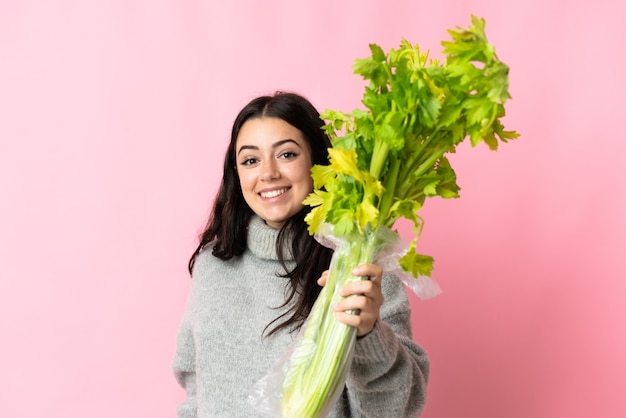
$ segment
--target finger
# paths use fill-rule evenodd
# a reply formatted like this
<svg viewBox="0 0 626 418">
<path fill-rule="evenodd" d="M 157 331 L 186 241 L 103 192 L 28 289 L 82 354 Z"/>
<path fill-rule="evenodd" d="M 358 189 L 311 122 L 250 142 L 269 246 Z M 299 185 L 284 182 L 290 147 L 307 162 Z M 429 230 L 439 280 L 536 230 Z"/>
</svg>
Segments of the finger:
<svg viewBox="0 0 626 418">
<path fill-rule="evenodd" d="M 347 297 L 353 295 L 371 294 L 376 286 L 376 283 L 369 280 L 357 280 L 355 281 L 349 282 L 342 287 L 339 291 L 340 296 Z"/>
<path fill-rule="evenodd" d="M 372 330 L 377 319 L 377 317 L 372 315 L 368 315 L 364 312 L 358 315 L 347 313 L 349 312 L 336 312 L 335 316 L 338 321 L 350 326 L 357 328 L 357 336 L 362 336 L 368 334 Z"/>
<path fill-rule="evenodd" d="M 329 272 L 328 270 L 325 270 L 317 281 L 318 285 L 323 286 L 326 284 Z"/>
<path fill-rule="evenodd" d="M 374 308 L 377 305 L 372 303 L 367 296 L 363 295 L 354 295 L 347 298 L 342 299 L 333 306 L 333 309 L 337 312 L 345 312 L 349 311 L 353 313 L 356 312 L 362 312 L 367 311 L 373 309 L 368 306 L 371 302 Z"/>
<path fill-rule="evenodd" d="M 359 315 L 357 315 L 341 311 L 343 312 L 335 312 L 335 316 L 338 321 L 350 326 L 357 328 L 363 327 L 363 318 Z"/>
<path fill-rule="evenodd" d="M 366 263 L 358 266 L 353 269 L 351 273 L 355 276 L 360 277 L 367 277 L 371 280 L 376 281 L 381 281 L 382 277 L 383 270 L 381 266 L 374 264 L 370 263 Z"/>
<path fill-rule="evenodd" d="M 363 295 L 380 305 L 384 299 L 382 292 L 380 281 L 361 280 L 359 281 L 350 282 L 342 287 L 339 291 L 339 295 L 345 298 L 349 298 L 350 296 Z"/>
</svg>

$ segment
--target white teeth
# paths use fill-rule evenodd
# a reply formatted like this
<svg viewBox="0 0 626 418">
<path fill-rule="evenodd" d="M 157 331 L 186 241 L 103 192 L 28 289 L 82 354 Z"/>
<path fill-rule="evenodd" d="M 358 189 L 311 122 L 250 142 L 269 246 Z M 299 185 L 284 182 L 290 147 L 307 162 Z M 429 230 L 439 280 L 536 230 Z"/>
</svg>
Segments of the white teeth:
<svg viewBox="0 0 626 418">
<path fill-rule="evenodd" d="M 262 193 L 259 195 L 264 198 L 272 198 L 280 195 L 284 193 L 288 189 L 284 188 L 282 189 L 276 190 Z"/>
</svg>

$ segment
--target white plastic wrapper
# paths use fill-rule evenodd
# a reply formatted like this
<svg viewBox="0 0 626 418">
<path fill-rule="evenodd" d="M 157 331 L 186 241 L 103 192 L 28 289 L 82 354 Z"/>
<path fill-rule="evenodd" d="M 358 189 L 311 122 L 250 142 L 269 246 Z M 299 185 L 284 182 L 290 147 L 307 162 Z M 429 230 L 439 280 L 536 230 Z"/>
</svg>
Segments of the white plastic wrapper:
<svg viewBox="0 0 626 418">
<path fill-rule="evenodd" d="M 425 276 L 421 275 L 416 278 L 401 268 L 397 261 L 409 250 L 409 244 L 393 231 L 388 232 L 397 236 L 392 244 L 387 246 L 381 250 L 376 259 L 376 263 L 382 267 L 385 274 L 392 274 L 397 276 L 416 296 L 422 300 L 430 299 L 442 293 L 441 288 L 433 277 Z M 320 227 L 321 233 L 316 234 L 315 239 L 328 248 L 335 249 L 344 241 L 334 236 L 330 225 L 325 224 Z"/>
<path fill-rule="evenodd" d="M 381 266 L 386 274 L 394 274 L 421 299 L 431 298 L 441 293 L 441 289 L 432 278 L 425 276 L 415 278 L 409 273 L 404 272 L 398 263 L 398 259 L 404 255 L 409 247 L 396 232 L 385 228 L 380 228 L 363 239 L 348 240 L 336 238 L 328 228 L 316 237 L 320 243 L 335 250 L 329 269 L 327 284 L 322 290 L 310 314 L 290 347 L 262 379 L 253 386 L 248 401 L 259 413 L 270 417 L 293 418 L 324 418 L 331 410 L 344 388 L 356 338 L 356 328 L 345 325 L 335 319 L 332 307 L 340 298 L 338 291 L 348 281 L 366 279 L 353 277 L 350 271 L 359 264 L 373 262 Z"/>
</svg>

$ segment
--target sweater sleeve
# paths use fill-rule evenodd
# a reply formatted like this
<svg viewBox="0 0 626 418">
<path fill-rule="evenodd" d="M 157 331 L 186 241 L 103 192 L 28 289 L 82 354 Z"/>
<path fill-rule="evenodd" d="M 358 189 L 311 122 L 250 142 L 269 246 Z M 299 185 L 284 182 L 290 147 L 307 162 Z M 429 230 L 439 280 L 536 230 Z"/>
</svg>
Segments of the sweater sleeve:
<svg viewBox="0 0 626 418">
<path fill-rule="evenodd" d="M 367 335 L 358 339 L 355 345 L 353 361 L 347 379 L 344 397 L 350 416 L 361 417 L 417 417 L 424 407 L 426 387 L 429 371 L 429 361 L 426 354 L 412 339 L 410 316 L 410 307 L 407 294 L 401 281 L 396 276 L 385 276 L 383 280 L 383 294 L 386 300 L 381 308 L 380 317 L 372 331 Z"/>
<path fill-rule="evenodd" d="M 173 371 L 177 381 L 184 388 L 186 393 L 186 400 L 177 406 L 177 418 L 197 418 L 196 384 L 195 361 L 195 349 L 192 330 L 189 322 L 184 319 L 178 332 L 177 341 L 177 347 L 173 363 Z"/>
</svg>

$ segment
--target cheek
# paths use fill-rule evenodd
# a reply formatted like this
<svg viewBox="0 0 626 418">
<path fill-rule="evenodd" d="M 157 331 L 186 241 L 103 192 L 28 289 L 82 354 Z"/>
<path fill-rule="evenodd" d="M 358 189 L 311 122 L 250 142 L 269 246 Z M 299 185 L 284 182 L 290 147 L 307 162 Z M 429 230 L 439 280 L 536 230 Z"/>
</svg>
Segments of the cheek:
<svg viewBox="0 0 626 418">
<path fill-rule="evenodd" d="M 311 176 L 308 176 L 307 183 L 308 184 L 308 188 L 309 192 L 312 192 L 313 190 L 313 180 Z"/>
<path fill-rule="evenodd" d="M 244 171 L 242 172 L 238 172 L 239 179 L 239 183 L 243 193 L 245 193 L 250 190 L 253 185 L 250 174 Z"/>
<path fill-rule="evenodd" d="M 310 173 L 310 168 L 305 168 L 303 172 L 304 174 L 302 175 L 300 180 L 304 190 L 306 190 L 307 194 L 312 192 L 313 190 L 313 180 Z"/>
</svg>

